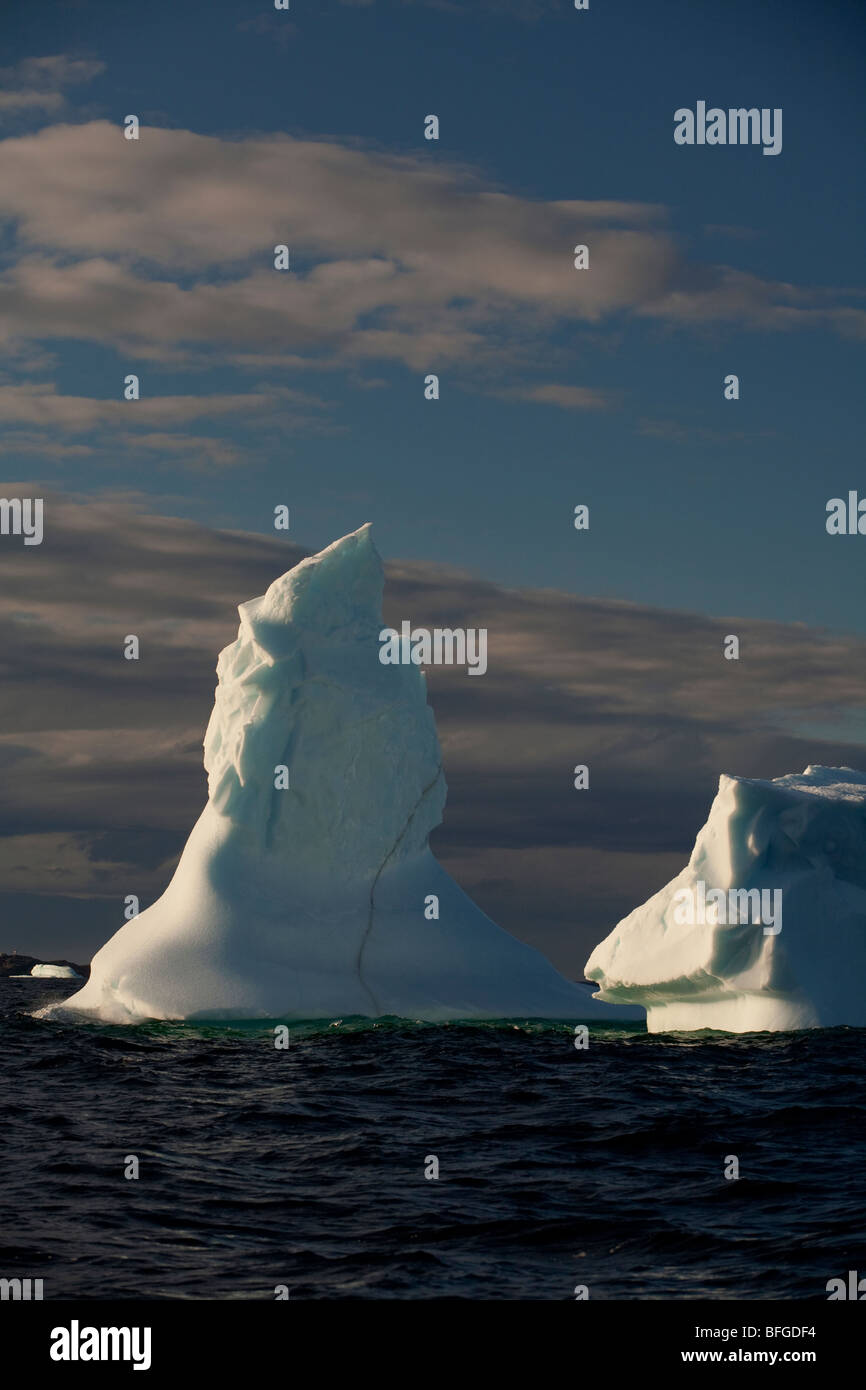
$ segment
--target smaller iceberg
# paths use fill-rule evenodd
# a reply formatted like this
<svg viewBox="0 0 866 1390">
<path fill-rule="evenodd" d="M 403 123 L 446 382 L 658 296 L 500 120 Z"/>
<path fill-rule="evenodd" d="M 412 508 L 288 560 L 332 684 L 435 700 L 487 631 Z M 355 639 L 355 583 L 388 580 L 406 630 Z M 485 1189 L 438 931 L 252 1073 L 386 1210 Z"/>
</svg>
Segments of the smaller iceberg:
<svg viewBox="0 0 866 1390">
<path fill-rule="evenodd" d="M 31 977 L 44 978 L 61 978 L 79 979 L 83 977 L 69 965 L 46 963 L 40 963 L 33 966 L 31 972 Z"/>
<path fill-rule="evenodd" d="M 866 1026 L 866 774 L 847 768 L 808 767 L 804 772 L 765 781 L 723 775 L 707 821 L 698 836 L 688 865 L 664 888 L 622 920 L 590 956 L 585 974 L 600 985 L 596 999 L 646 1006 L 648 1031 L 715 1029 L 737 1033 L 845 1025 Z"/>
</svg>

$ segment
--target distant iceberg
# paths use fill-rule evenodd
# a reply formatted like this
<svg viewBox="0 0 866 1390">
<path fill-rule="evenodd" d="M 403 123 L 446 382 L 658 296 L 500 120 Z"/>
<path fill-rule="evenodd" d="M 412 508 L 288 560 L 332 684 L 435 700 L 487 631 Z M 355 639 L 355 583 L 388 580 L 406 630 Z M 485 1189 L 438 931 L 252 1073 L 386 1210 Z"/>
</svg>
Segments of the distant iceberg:
<svg viewBox="0 0 866 1390">
<path fill-rule="evenodd" d="M 62 978 L 81 979 L 81 975 L 69 965 L 45 963 L 40 963 L 33 966 L 30 973 L 30 977 L 45 978 Z"/>
<path fill-rule="evenodd" d="M 738 1033 L 842 1025 L 866 1026 L 866 775 L 853 769 L 810 766 L 804 772 L 766 781 L 724 776 L 686 868 L 659 892 L 625 918 L 591 954 L 585 973 L 602 987 L 595 998 L 646 1006 L 648 1031 L 715 1029 Z"/>
<path fill-rule="evenodd" d="M 401 1016 L 421 1020 L 550 1017 L 579 1020 L 643 1019 L 643 1009 L 611 1007 L 564 978 L 537 952 L 500 929 L 476 907 L 431 855 L 427 837 L 441 819 L 446 793 L 440 749 L 423 675 L 416 665 L 383 665 L 378 656 L 384 571 L 366 525 L 274 581 L 264 596 L 241 605 L 238 639 L 220 655 L 215 705 L 204 743 L 210 795 L 164 896 L 117 932 L 92 961 L 90 981 L 65 1006 L 115 1023 L 149 1019 L 218 1020 Z M 424 906 L 438 898 L 438 919 L 428 920 Z"/>
</svg>

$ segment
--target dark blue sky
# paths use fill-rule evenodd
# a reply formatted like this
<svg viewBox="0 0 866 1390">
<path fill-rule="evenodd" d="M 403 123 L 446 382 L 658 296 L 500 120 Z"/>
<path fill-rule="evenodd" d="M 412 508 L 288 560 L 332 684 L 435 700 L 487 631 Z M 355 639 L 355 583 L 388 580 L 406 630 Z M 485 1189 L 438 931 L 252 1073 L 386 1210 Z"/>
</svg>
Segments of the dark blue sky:
<svg viewBox="0 0 866 1390">
<path fill-rule="evenodd" d="M 141 372 L 144 397 L 230 395 L 288 387 L 318 401 L 288 428 L 217 410 L 182 431 L 234 448 L 230 463 L 215 463 L 160 423 L 144 449 L 133 448 L 109 421 L 84 430 L 69 412 L 52 426 L 11 413 L 3 472 L 76 492 L 146 492 L 159 512 L 266 533 L 277 501 L 292 506 L 292 540 L 315 548 L 371 519 L 383 556 L 445 561 L 501 582 L 633 599 L 662 606 L 863 630 L 862 581 L 866 537 L 830 538 L 824 528 L 826 500 L 866 486 L 862 455 L 864 346 L 864 16 L 843 4 L 592 3 L 584 14 L 566 4 L 315 3 L 295 0 L 287 16 L 262 3 L 155 3 L 138 7 L 82 0 L 46 8 L 13 3 L 4 11 L 4 62 L 11 89 L 28 90 L 27 59 L 60 53 L 106 65 L 86 82 L 59 81 L 63 104 L 2 112 L 6 140 L 68 121 L 85 126 L 137 112 L 147 128 L 194 132 L 241 144 L 267 132 L 408 159 L 405 199 L 411 205 L 417 163 L 453 181 L 453 206 L 477 184 L 538 206 L 569 200 L 658 205 L 654 226 L 670 239 L 676 261 L 662 309 L 656 291 L 607 295 L 597 315 L 555 313 L 546 290 L 534 301 L 519 284 L 534 268 L 532 217 L 508 265 L 516 296 L 490 289 L 483 316 L 484 354 L 446 349 L 415 362 L 410 351 L 354 353 L 353 336 L 388 321 L 388 295 L 317 353 L 314 320 L 290 360 L 238 363 L 228 337 L 219 351 L 157 352 L 125 345 L 118 330 L 56 329 L 56 317 L 16 338 L 0 382 L 16 390 L 48 382 L 64 398 L 118 399 L 124 373 Z M 218 286 L 257 267 L 247 246 L 234 266 L 218 255 L 171 265 L 130 236 L 127 246 L 55 247 L 40 229 L 24 235 L 17 203 L 6 225 L 3 262 L 7 277 L 22 257 L 47 256 L 61 274 L 75 261 L 104 256 L 142 280 Z M 773 159 L 755 148 L 680 148 L 673 141 L 673 111 L 702 99 L 713 105 L 783 108 L 784 151 Z M 334 259 L 352 263 L 352 189 L 342 203 L 340 251 L 288 231 L 300 280 Z M 461 308 L 465 295 L 436 306 L 429 294 L 404 312 L 403 339 Z M 570 408 L 520 397 L 549 383 L 595 393 L 596 408 Z M 443 398 L 432 404 L 421 396 L 425 371 L 440 372 Z M 591 507 L 590 532 L 575 534 L 570 518 L 578 501 Z M 729 371 L 740 376 L 741 400 L 725 402 L 721 383 Z M 442 120 L 438 145 L 421 138 L 428 111 Z M 411 229 L 375 255 L 407 255 Z M 114 211 L 125 216 L 134 191 L 118 190 Z M 262 265 L 274 237 L 262 217 Z M 453 223 L 437 245 L 446 260 Z M 395 214 L 383 204 L 383 239 Z"/>
</svg>

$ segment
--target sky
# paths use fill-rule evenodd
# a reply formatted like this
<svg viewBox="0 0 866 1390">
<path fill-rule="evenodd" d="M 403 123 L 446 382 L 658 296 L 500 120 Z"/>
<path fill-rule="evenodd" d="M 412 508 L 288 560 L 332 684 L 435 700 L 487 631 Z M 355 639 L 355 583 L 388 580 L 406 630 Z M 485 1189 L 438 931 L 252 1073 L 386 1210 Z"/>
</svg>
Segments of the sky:
<svg viewBox="0 0 866 1390">
<path fill-rule="evenodd" d="M 5 1 L 0 36 L 0 495 L 46 497 L 46 538 L 37 550 L 0 536 L 0 619 L 4 636 L 0 898 L 23 946 L 72 955 L 94 949 L 131 877 L 157 893 L 201 803 L 200 749 L 218 648 L 231 639 L 235 608 L 294 559 L 371 520 L 400 618 L 434 611 L 449 625 L 464 608 L 491 615 L 491 673 L 467 685 L 434 671 L 430 686 L 452 792 L 438 850 L 486 910 L 579 974 L 581 953 L 683 862 L 721 770 L 777 776 L 813 761 L 866 761 L 862 687 L 864 537 L 827 535 L 826 502 L 866 486 L 862 457 L 866 328 L 863 9 L 846 3 L 610 3 L 414 0 L 293 0 L 288 13 L 258 0 L 119 5 L 101 0 Z M 674 110 L 698 103 L 783 110 L 783 151 L 675 144 Z M 119 690 L 115 635 L 134 628 L 159 626 L 159 659 Z M 595 758 L 601 777 L 583 811 L 569 794 L 568 766 Z M 740 665 L 720 661 L 721 638 L 745 633 Z M 290 506 L 291 535 L 275 537 L 273 511 Z M 290 246 L 290 271 L 274 270 L 274 245 Z M 127 374 L 140 377 L 140 400 L 122 398 Z M 590 246 L 590 269 L 573 268 L 577 243 Z M 574 530 L 575 505 L 590 507 L 589 530 Z M 138 142 L 121 134 L 128 113 L 140 119 Z M 428 114 L 440 118 L 439 141 L 423 138 Z M 724 399 L 727 374 L 739 376 L 740 399 Z M 439 400 L 424 399 L 427 374 L 439 376 Z"/>
</svg>

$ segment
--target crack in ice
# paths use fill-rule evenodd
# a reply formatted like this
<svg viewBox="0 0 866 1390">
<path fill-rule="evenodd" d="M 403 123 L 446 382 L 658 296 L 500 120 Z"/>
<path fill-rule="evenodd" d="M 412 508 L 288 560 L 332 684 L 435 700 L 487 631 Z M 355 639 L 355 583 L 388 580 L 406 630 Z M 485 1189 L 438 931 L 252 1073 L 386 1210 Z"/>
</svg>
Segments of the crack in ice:
<svg viewBox="0 0 866 1390">
<path fill-rule="evenodd" d="M 359 981 L 369 997 L 377 1013 L 381 1012 L 379 1004 L 373 992 L 364 980 L 362 972 L 363 954 L 372 929 L 375 905 L 374 897 L 379 878 L 405 836 L 424 799 L 437 783 L 443 772 L 443 767 L 440 761 L 433 779 L 423 788 L 400 833 L 389 851 L 382 861 L 375 875 L 370 888 L 368 918 L 367 925 L 359 947 L 356 966 Z"/>
</svg>

